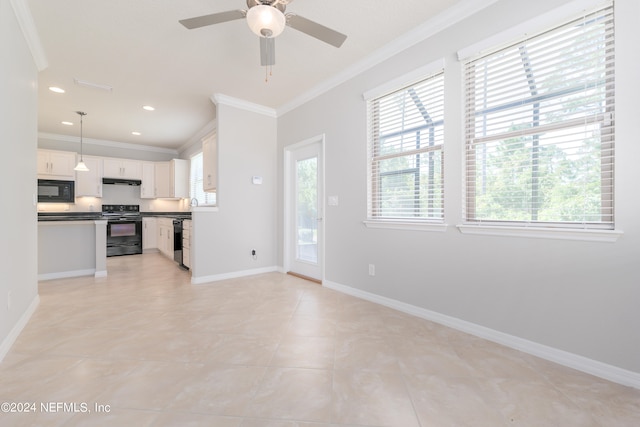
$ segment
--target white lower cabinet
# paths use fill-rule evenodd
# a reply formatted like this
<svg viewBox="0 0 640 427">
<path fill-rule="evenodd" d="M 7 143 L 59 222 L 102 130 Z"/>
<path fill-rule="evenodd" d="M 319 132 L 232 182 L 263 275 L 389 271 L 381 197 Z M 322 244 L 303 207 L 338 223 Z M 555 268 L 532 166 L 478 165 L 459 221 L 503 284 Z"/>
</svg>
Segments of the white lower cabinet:
<svg viewBox="0 0 640 427">
<path fill-rule="evenodd" d="M 174 239 L 173 220 L 170 218 L 157 218 L 157 222 L 158 236 L 157 245 L 160 252 L 171 259 L 175 258 L 174 257 Z"/>
<path fill-rule="evenodd" d="M 190 243 L 192 232 L 192 220 L 184 220 L 183 223 L 182 245 L 183 251 L 183 263 L 187 268 L 191 268 L 191 254 L 190 247 L 191 247 Z"/>
<path fill-rule="evenodd" d="M 153 217 L 144 217 L 143 220 L 143 252 L 148 251 L 153 251 L 158 249 L 158 231 L 157 218 Z"/>
</svg>

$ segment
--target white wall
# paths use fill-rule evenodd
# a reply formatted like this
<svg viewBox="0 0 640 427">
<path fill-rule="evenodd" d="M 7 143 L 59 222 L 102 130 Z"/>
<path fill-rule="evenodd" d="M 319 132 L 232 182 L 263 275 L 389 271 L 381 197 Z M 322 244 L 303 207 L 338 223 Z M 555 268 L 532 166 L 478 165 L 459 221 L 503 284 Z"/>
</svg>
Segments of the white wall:
<svg viewBox="0 0 640 427">
<path fill-rule="evenodd" d="M 405 303 L 636 373 L 640 373 L 639 309 L 640 293 L 640 195 L 637 188 L 640 177 L 637 121 L 640 61 L 635 44 L 640 38 L 640 2 L 617 1 L 616 150 L 616 227 L 625 233 L 616 243 L 602 243 L 509 237 L 472 236 L 461 234 L 454 225 L 461 224 L 464 132 L 463 119 L 462 66 L 455 57 L 456 51 L 551 9 L 562 2 L 555 0 L 540 0 L 533 2 L 502 0 L 477 14 L 401 52 L 324 94 L 281 116 L 278 121 L 278 188 L 282 189 L 282 148 L 322 133 L 326 135 L 326 196 L 339 196 L 340 206 L 326 206 L 326 280 Z M 368 229 L 361 223 L 367 216 L 366 125 L 364 92 L 442 57 L 446 60 L 445 173 L 447 231 L 443 233 Z M 282 254 L 282 193 L 280 189 L 278 200 L 278 218 L 279 254 Z M 376 264 L 376 277 L 368 276 L 368 263 Z"/>
<path fill-rule="evenodd" d="M 192 255 L 193 259 L 192 280 L 195 283 L 267 269 L 274 269 L 276 265 L 276 172 L 276 119 L 267 115 L 223 103 L 217 103 L 217 130 L 219 163 L 217 200 L 218 210 L 214 212 L 193 211 Z M 263 185 L 252 184 L 252 176 L 263 176 Z M 257 260 L 251 257 L 251 249 L 257 250 Z"/>
<path fill-rule="evenodd" d="M 5 155 L 0 156 L 0 177 L 2 200 L 0 218 L 3 225 L 0 258 L 0 361 L 22 326 L 24 319 L 37 300 L 37 233 L 36 210 L 33 197 L 36 191 L 37 102 L 37 69 L 9 0 L 0 0 L 0 137 Z M 7 304 L 10 292 L 10 309 Z"/>
</svg>

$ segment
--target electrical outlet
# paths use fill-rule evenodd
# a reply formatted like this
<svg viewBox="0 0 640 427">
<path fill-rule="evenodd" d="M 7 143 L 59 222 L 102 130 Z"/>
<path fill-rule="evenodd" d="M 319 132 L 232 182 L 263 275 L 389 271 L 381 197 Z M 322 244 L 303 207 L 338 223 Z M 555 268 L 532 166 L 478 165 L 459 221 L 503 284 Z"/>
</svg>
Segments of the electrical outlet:
<svg viewBox="0 0 640 427">
<path fill-rule="evenodd" d="M 10 291 L 8 291 L 7 296 L 7 310 L 11 310 L 12 298 L 12 292 Z"/>
<path fill-rule="evenodd" d="M 371 276 L 375 276 L 375 265 L 373 264 L 369 264 L 368 269 L 369 275 Z"/>
<path fill-rule="evenodd" d="M 252 249 L 251 252 L 251 256 L 253 260 L 257 260 L 257 251 L 254 249 Z"/>
</svg>

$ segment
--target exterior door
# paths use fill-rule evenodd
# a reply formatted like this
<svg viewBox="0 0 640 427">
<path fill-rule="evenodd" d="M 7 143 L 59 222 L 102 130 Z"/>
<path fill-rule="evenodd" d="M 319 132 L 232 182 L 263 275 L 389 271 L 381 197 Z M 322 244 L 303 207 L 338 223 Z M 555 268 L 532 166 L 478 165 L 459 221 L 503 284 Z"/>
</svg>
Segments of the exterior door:
<svg viewBox="0 0 640 427">
<path fill-rule="evenodd" d="M 322 202 L 324 198 L 323 191 L 323 163 L 322 154 L 323 138 L 319 137 L 309 141 L 294 145 L 286 149 L 287 175 L 286 179 L 287 191 L 287 212 L 285 241 L 289 244 L 285 247 L 287 263 L 284 268 L 289 272 L 322 281 L 323 276 L 323 219 L 324 207 Z"/>
</svg>

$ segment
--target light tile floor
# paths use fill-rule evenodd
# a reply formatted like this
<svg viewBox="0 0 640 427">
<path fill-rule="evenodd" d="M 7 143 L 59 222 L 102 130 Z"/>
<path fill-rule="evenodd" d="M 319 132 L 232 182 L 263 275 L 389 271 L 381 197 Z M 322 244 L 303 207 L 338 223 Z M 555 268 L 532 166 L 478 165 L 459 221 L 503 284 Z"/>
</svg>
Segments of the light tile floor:
<svg viewBox="0 0 640 427">
<path fill-rule="evenodd" d="M 196 286 L 190 285 L 188 273 L 158 254 L 108 258 L 108 278 L 74 278 L 40 283 L 40 306 L 0 366 L 0 402 L 35 403 L 35 413 L 0 413 L 0 426 L 139 426 L 303 427 L 392 426 L 396 427 L 489 426 L 600 426 L 640 426 L 640 390 L 621 386 L 371 303 L 329 290 L 294 277 L 275 273 Z"/>
</svg>

